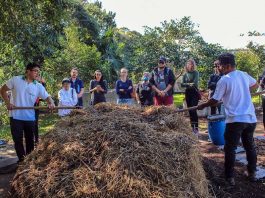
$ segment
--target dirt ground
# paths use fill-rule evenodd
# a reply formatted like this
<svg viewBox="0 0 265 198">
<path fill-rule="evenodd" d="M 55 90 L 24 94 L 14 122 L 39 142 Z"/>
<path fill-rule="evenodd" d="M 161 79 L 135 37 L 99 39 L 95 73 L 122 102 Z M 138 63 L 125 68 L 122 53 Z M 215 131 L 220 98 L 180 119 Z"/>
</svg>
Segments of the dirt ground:
<svg viewBox="0 0 265 198">
<path fill-rule="evenodd" d="M 244 174 L 246 167 L 238 163 L 236 165 L 236 187 L 232 188 L 226 185 L 224 178 L 223 172 L 224 156 L 223 152 L 217 149 L 218 148 L 208 141 L 208 136 L 206 126 L 208 122 L 204 119 L 200 120 L 203 126 L 200 130 L 200 146 L 204 168 L 206 172 L 206 175 L 210 183 L 210 188 L 211 192 L 215 197 L 220 198 L 265 198 L 265 180 L 253 183 L 248 182 Z M 13 177 L 15 173 L 16 169 L 16 165 L 12 165 L 0 169 L 0 197 L 8 197 L 8 191 L 11 189 L 9 184 Z M 260 136 L 264 134 L 263 126 L 260 118 L 256 129 L 255 136 Z M 258 164 L 265 167 L 265 156 L 262 154 L 258 154 Z M 9 154 L 14 155 L 14 153 L 12 154 L 13 145 L 8 145 Z"/>
<path fill-rule="evenodd" d="M 236 163 L 236 179 L 235 177 L 236 182 L 236 186 L 232 188 L 226 185 L 223 172 L 224 160 L 224 155 L 223 151 L 218 150 L 218 148 L 208 141 L 208 134 L 204 132 L 205 133 L 201 133 L 200 142 L 200 146 L 203 159 L 203 164 L 206 174 L 207 178 L 210 183 L 210 189 L 212 193 L 215 197 L 222 198 L 265 198 L 265 180 L 252 183 L 248 181 L 244 173 L 246 171 L 246 167 L 240 163 Z M 265 165 L 265 160 L 264 156 L 258 155 L 258 165 Z M 257 131 L 256 135 L 262 134 L 258 131 Z"/>
</svg>

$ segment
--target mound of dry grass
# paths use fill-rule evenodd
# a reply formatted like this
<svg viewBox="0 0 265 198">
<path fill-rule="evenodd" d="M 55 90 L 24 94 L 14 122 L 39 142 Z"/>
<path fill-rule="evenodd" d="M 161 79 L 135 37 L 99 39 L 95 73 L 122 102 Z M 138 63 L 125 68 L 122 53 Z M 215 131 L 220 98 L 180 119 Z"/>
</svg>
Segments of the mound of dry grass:
<svg viewBox="0 0 265 198">
<path fill-rule="evenodd" d="M 125 106 L 118 106 L 106 103 L 98 105 L 95 109 L 89 108 L 81 114 L 77 113 L 58 122 L 54 130 L 47 134 L 39 145 L 25 160 L 18 170 L 12 184 L 14 196 L 23 197 L 114 197 L 126 197 L 130 198 L 149 197 L 209 197 L 207 183 L 195 139 L 192 134 L 188 122 L 176 113 L 174 109 L 162 107 L 153 107 L 145 109 L 134 108 Z"/>
</svg>

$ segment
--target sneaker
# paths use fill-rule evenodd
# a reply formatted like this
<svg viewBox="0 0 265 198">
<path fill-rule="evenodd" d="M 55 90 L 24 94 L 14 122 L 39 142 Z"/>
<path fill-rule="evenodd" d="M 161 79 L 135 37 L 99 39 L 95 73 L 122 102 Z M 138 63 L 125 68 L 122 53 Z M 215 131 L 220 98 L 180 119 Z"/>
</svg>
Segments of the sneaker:
<svg viewBox="0 0 265 198">
<path fill-rule="evenodd" d="M 197 138 L 199 136 L 199 132 L 197 128 L 194 128 L 193 131 L 194 134 Z"/>
<path fill-rule="evenodd" d="M 194 128 L 193 131 L 194 134 L 198 134 L 199 132 L 198 128 Z"/>
<path fill-rule="evenodd" d="M 235 186 L 235 180 L 232 176 L 231 178 L 227 178 L 226 181 L 230 186 Z"/>
</svg>

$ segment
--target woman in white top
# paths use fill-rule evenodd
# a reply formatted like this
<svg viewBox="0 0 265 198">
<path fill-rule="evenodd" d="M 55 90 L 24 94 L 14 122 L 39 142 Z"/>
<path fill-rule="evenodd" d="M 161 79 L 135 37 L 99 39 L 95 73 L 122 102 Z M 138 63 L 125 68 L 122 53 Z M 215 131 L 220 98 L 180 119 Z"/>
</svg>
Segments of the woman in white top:
<svg viewBox="0 0 265 198">
<path fill-rule="evenodd" d="M 62 107 L 64 106 L 71 107 L 76 105 L 78 101 L 77 94 L 75 90 L 76 89 L 71 88 L 70 85 L 70 80 L 68 78 L 64 78 L 62 82 L 62 89 L 58 92 L 59 106 Z M 59 116 L 63 116 L 62 117 L 70 114 L 71 110 L 69 109 L 59 109 L 58 112 Z"/>
</svg>

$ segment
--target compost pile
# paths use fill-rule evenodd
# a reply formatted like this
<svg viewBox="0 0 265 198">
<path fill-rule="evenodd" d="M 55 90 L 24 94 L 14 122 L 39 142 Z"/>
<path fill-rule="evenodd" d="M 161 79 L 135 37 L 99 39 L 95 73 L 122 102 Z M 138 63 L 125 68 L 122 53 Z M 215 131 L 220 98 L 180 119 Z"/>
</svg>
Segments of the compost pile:
<svg viewBox="0 0 265 198">
<path fill-rule="evenodd" d="M 94 108 L 85 109 L 83 113 L 74 112 L 70 117 L 64 118 L 56 124 L 54 130 L 44 136 L 43 140 L 33 152 L 27 156 L 24 162 L 20 165 L 12 183 L 12 190 L 13 196 L 22 197 L 99 197 L 103 198 L 114 197 L 140 198 L 145 197 L 209 197 L 208 185 L 202 165 L 197 146 L 196 138 L 192 135 L 189 123 L 172 109 L 164 107 L 154 107 L 143 109 L 106 103 L 98 105 Z"/>
</svg>

